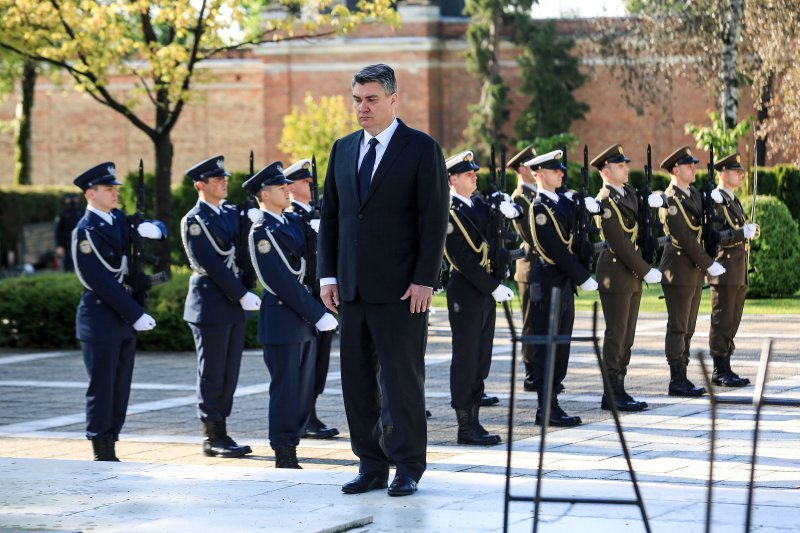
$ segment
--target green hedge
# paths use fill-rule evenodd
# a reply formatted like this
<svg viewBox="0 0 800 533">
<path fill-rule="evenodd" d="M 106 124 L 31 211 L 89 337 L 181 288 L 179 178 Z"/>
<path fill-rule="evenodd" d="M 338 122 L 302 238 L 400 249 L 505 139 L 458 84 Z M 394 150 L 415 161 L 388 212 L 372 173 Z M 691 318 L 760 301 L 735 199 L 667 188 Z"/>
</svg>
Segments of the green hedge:
<svg viewBox="0 0 800 533">
<path fill-rule="evenodd" d="M 772 196 L 759 196 L 756 209 L 756 221 L 761 227 L 760 238 L 750 240 L 751 252 L 751 266 L 750 283 L 748 297 L 759 298 L 781 297 L 793 295 L 800 287 L 800 235 L 798 235 L 798 225 L 785 205 L 778 199 Z M 743 201 L 744 210 L 749 213 L 752 200 L 748 198 Z"/>
<path fill-rule="evenodd" d="M 83 289 L 73 273 L 44 273 L 30 276 L 21 276 L 0 280 L 0 346 L 49 348 L 78 347 L 75 337 L 75 314 Z M 191 332 L 183 318 L 183 307 L 188 287 L 189 270 L 185 268 L 174 268 L 171 280 L 153 289 L 147 302 L 147 312 L 155 318 L 158 326 L 153 330 L 140 334 L 138 345 L 140 349 L 154 351 L 194 351 L 194 344 Z M 257 323 L 255 314 L 251 314 L 248 324 L 246 346 L 253 348 L 259 346 L 257 339 Z"/>
</svg>

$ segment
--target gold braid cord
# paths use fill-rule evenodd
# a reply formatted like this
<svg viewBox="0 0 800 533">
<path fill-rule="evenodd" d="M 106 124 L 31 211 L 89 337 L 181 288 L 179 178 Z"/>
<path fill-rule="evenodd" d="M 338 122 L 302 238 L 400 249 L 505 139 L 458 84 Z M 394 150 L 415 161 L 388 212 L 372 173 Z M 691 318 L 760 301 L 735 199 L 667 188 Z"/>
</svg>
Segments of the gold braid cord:
<svg viewBox="0 0 800 533">
<path fill-rule="evenodd" d="M 696 232 L 696 239 L 699 244 L 702 238 L 702 229 L 701 225 L 692 225 L 680 199 L 673 197 L 677 206 L 681 213 L 687 225 L 691 230 Z M 670 237 L 671 244 L 678 249 L 683 249 L 672 236 L 669 232 L 668 224 L 665 223 L 664 225 L 666 232 Z"/>
<path fill-rule="evenodd" d="M 636 242 L 638 235 L 638 222 L 634 222 L 634 225 L 630 228 L 625 225 L 623 217 L 618 207 L 615 202 L 609 199 L 609 203 L 617 215 L 621 229 L 626 233 L 628 233 L 631 242 L 638 251 L 638 246 Z M 600 231 L 601 240 L 606 240 L 602 228 L 601 216 L 595 216 L 595 222 Z"/>
<path fill-rule="evenodd" d="M 462 233 L 469 247 L 477 254 L 481 255 L 480 266 L 484 267 L 487 272 L 491 273 L 491 263 L 488 256 L 489 249 L 487 242 L 483 241 L 479 247 L 475 245 L 468 232 L 454 210 L 450 209 L 450 214 L 456 225 Z M 450 264 L 452 269 L 458 271 L 458 269 L 450 258 L 445 247 L 445 257 Z"/>
<path fill-rule="evenodd" d="M 535 216 L 535 212 L 532 207 L 529 212 L 529 221 L 534 244 L 538 254 L 550 265 L 555 265 L 555 262 L 546 255 L 543 248 L 539 242 L 536 229 Z M 556 220 L 552 211 L 548 206 L 541 204 L 542 206 L 550 217 L 555 227 L 558 237 L 572 254 L 573 235 L 570 234 L 569 239 L 565 239 L 560 226 Z"/>
</svg>

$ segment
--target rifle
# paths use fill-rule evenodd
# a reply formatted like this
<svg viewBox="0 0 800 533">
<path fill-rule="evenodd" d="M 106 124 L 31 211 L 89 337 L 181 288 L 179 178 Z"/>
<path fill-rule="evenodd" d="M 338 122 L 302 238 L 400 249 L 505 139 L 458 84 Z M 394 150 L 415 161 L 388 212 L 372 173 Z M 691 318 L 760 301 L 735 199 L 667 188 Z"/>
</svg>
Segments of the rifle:
<svg viewBox="0 0 800 533">
<path fill-rule="evenodd" d="M 302 215 L 306 222 L 305 226 L 306 230 L 306 245 L 305 256 L 307 260 L 306 265 L 306 276 L 307 284 L 311 286 L 313 294 L 319 294 L 319 287 L 316 274 L 317 270 L 316 259 L 317 255 L 318 233 L 311 227 L 310 220 L 320 220 L 320 206 L 318 179 L 318 173 L 315 156 L 312 153 L 311 166 L 311 181 L 310 185 L 311 197 L 310 205 L 312 209 L 310 213 Z"/>
<path fill-rule="evenodd" d="M 489 258 L 492 269 L 492 275 L 501 283 L 510 276 L 510 262 L 524 256 L 524 249 L 509 250 L 506 245 L 515 243 L 518 235 L 511 228 L 510 220 L 503 215 L 499 208 L 500 203 L 505 200 L 506 172 L 506 150 L 504 146 L 501 150 L 501 167 L 497 168 L 496 164 L 494 144 L 491 148 L 490 173 L 490 183 L 488 188 L 484 193 L 490 206 L 489 213 Z"/>
<path fill-rule="evenodd" d="M 710 159 L 707 166 L 708 172 L 708 177 L 702 189 L 702 241 L 706 252 L 710 257 L 715 258 L 719 248 L 719 234 L 714 228 L 714 224 L 723 220 L 716 214 L 715 203 L 711 195 L 715 183 L 714 172 L 714 153 L 713 146 L 710 147 Z"/>
<path fill-rule="evenodd" d="M 320 218 L 320 214 L 319 210 L 321 206 L 319 197 L 318 176 L 317 166 L 315 156 L 312 154 L 311 167 L 312 180 L 310 185 L 311 195 L 311 200 L 310 204 L 312 208 L 311 218 L 316 219 Z"/>
<path fill-rule="evenodd" d="M 587 269 L 591 270 L 591 265 L 595 249 L 590 239 L 590 235 L 593 231 L 590 218 L 591 216 L 585 205 L 584 199 L 588 197 L 588 178 L 589 174 L 588 147 L 584 144 L 583 165 L 581 173 L 582 180 L 580 189 L 577 193 L 573 195 L 573 201 L 575 205 L 575 230 L 574 234 L 576 250 L 576 254 L 579 260 Z M 564 157 L 566 162 L 566 150 Z"/>
<path fill-rule="evenodd" d="M 645 180 L 643 186 L 639 188 L 637 192 L 638 208 L 638 228 L 637 245 L 642 251 L 644 260 L 651 266 L 655 260 L 659 246 L 659 240 L 653 236 L 653 227 L 659 225 L 653 218 L 648 199 L 652 192 L 651 188 L 652 182 L 652 162 L 651 145 L 648 143 L 647 152 L 647 162 L 645 168 Z"/>
<path fill-rule="evenodd" d="M 246 289 L 253 290 L 256 284 L 256 274 L 249 253 L 249 235 L 252 223 L 248 215 L 250 209 L 255 208 L 255 204 L 251 196 L 248 194 L 245 200 L 237 205 L 237 211 L 239 215 L 239 233 L 235 243 L 236 249 L 236 264 L 241 274 L 241 280 Z M 250 177 L 255 176 L 253 150 L 251 150 L 249 156 L 249 165 Z"/>
<path fill-rule="evenodd" d="M 144 247 L 144 241 L 138 230 L 139 225 L 145 221 L 144 215 L 145 201 L 145 190 L 143 166 L 143 160 L 140 159 L 138 172 L 139 179 L 135 193 L 136 201 L 136 212 L 126 217 L 129 228 L 130 243 L 128 269 L 124 283 L 134 300 L 144 308 L 148 293 L 153 286 L 163 283 L 169 279 L 169 271 L 164 271 L 151 275 L 147 275 L 144 270 L 144 264 L 156 265 L 157 261 L 156 257 L 146 253 Z"/>
</svg>

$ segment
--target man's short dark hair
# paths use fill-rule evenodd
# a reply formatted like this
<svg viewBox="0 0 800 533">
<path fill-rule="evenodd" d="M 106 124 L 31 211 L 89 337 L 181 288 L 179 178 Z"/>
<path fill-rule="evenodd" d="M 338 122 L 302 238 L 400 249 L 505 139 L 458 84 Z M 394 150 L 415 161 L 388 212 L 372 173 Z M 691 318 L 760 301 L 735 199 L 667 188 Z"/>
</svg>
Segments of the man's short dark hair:
<svg viewBox="0 0 800 533">
<path fill-rule="evenodd" d="M 376 64 L 367 66 L 363 68 L 353 76 L 351 87 L 353 87 L 357 84 L 363 85 L 368 83 L 375 82 L 379 83 L 383 88 L 386 95 L 391 95 L 397 92 L 397 85 L 394 70 L 386 64 Z"/>
</svg>

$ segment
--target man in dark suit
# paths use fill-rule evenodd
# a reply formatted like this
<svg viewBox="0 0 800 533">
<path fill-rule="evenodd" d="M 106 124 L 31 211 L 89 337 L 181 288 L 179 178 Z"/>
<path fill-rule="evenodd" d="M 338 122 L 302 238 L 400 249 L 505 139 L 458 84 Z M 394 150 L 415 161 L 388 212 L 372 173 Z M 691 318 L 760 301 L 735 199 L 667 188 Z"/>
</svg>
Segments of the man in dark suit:
<svg viewBox="0 0 800 533">
<path fill-rule="evenodd" d="M 86 393 L 86 438 L 92 441 L 95 461 L 119 461 L 114 449 L 125 420 L 131 385 L 138 332 L 153 329 L 156 322 L 131 295 L 127 266 L 131 231 L 124 212 L 118 209 L 119 193 L 114 162 L 107 162 L 87 170 L 74 180 L 74 184 L 83 190 L 88 205 L 85 213 L 72 233 L 71 249 L 78 278 L 85 289 L 76 313 L 76 336 L 80 342 L 89 383 Z M 139 223 L 136 230 L 142 237 L 160 239 L 166 238 L 166 229 L 160 221 Z"/>
<path fill-rule="evenodd" d="M 428 311 L 440 270 L 448 218 L 448 182 L 442 150 L 432 137 L 410 128 L 394 117 L 398 96 L 394 71 L 387 65 L 369 65 L 352 77 L 353 104 L 362 129 L 336 141 L 331 151 L 324 188 L 319 239 L 318 274 L 323 302 L 329 310 L 340 312 L 342 387 L 353 452 L 360 458 L 359 476 L 341 488 L 349 494 L 387 487 L 389 460 L 380 443 L 380 391 L 375 368 L 380 365 L 393 423 L 388 455 L 398 467 L 388 495 L 401 496 L 413 494 L 426 466 L 427 430 L 424 395 L 424 354 L 427 330 Z"/>
<path fill-rule="evenodd" d="M 195 341 L 198 360 L 198 415 L 204 426 L 203 455 L 231 458 L 240 457 L 252 451 L 248 445 L 240 446 L 228 435 L 226 421 L 231 413 L 245 339 L 245 312 L 258 310 L 262 301 L 245 287 L 236 259 L 239 252 L 234 244 L 239 241 L 239 217 L 236 207 L 225 203 L 228 190 L 228 174 L 224 167 L 224 158 L 220 155 L 201 162 L 185 172 L 192 179 L 199 198 L 197 203 L 181 220 L 181 236 L 192 271 L 183 316 L 191 330 Z"/>
<path fill-rule="evenodd" d="M 750 384 L 750 379 L 741 377 L 731 369 L 730 359 L 735 349 L 734 339 L 742 318 L 743 308 L 748 286 L 748 266 L 749 240 L 758 236 L 760 232 L 758 225 L 748 221 L 748 217 L 734 192 L 741 186 L 746 171 L 741 164 L 741 157 L 737 152 L 718 160 L 714 167 L 719 173 L 719 187 L 712 195 L 716 203 L 716 211 L 720 221 L 716 228 L 720 233 L 720 245 L 716 259 L 726 270 L 724 274 L 717 276 L 709 276 L 708 280 L 711 288 L 712 311 L 709 338 L 710 353 L 714 361 L 713 383 L 730 387 L 741 387 Z"/>
<path fill-rule="evenodd" d="M 666 201 L 659 214 L 664 226 L 664 231 L 670 238 L 664 249 L 659 268 L 663 274 L 662 286 L 668 313 L 667 331 L 665 338 L 665 353 L 670 369 L 669 395 L 685 397 L 696 397 L 705 394 L 705 388 L 696 386 L 687 378 L 691 339 L 694 334 L 705 275 L 718 276 L 725 272 L 725 268 L 706 253 L 701 241 L 702 227 L 702 194 L 692 185 L 696 177 L 696 164 L 700 161 L 693 156 L 689 146 L 683 146 L 672 153 L 661 163 L 661 167 L 671 173 L 671 182 L 665 191 Z"/>
</svg>

